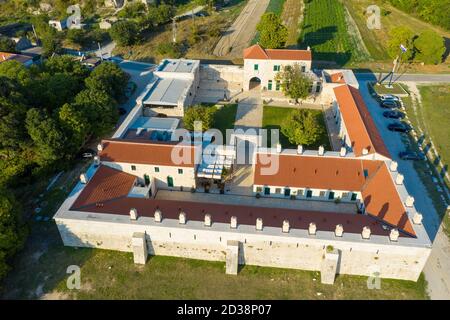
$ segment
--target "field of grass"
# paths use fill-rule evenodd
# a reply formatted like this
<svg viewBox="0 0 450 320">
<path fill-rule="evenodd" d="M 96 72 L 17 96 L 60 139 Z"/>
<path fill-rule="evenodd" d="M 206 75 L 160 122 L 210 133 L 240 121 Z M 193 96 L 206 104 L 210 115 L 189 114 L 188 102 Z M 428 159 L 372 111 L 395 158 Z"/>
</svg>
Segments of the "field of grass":
<svg viewBox="0 0 450 320">
<path fill-rule="evenodd" d="M 284 24 L 288 30 L 288 38 L 286 43 L 286 47 L 291 48 L 296 48 L 298 45 L 298 40 L 300 32 L 300 23 L 303 17 L 304 0 L 286 0 L 283 7 L 283 10 L 281 14 L 281 18 Z"/>
<path fill-rule="evenodd" d="M 289 0 L 270 0 L 270 1 L 266 10 L 266 12 L 271 12 L 275 13 L 279 15 L 282 13 L 283 9 L 283 7 L 286 1 L 291 1 Z"/>
<path fill-rule="evenodd" d="M 315 60 L 329 61 L 333 61 L 342 66 L 355 61 L 367 60 L 367 55 L 363 51 L 356 35 L 349 32 L 349 25 L 344 6 L 339 0 L 316 0 L 305 3 L 304 16 L 301 34 L 299 39 L 300 45 L 303 49 L 309 46 L 313 49 Z"/>
<path fill-rule="evenodd" d="M 263 115 L 263 121 L 262 125 L 263 129 L 276 129 L 280 130 L 280 142 L 283 148 L 292 148 L 296 149 L 298 147 L 290 143 L 287 137 L 281 133 L 281 125 L 289 115 L 295 108 L 278 107 L 270 106 L 264 106 Z M 325 121 L 322 111 L 318 110 L 309 110 L 314 113 L 323 129 L 324 129 L 323 134 L 318 141 L 314 144 L 309 146 L 304 146 L 308 149 L 317 150 L 319 146 L 323 145 L 325 148 L 325 150 L 331 150 L 329 138 L 327 133 Z M 270 135 L 268 132 L 268 144 L 270 145 L 271 141 L 270 139 Z"/>
<path fill-rule="evenodd" d="M 402 86 L 397 83 L 392 84 L 392 88 L 388 88 L 385 86 L 389 83 L 387 82 L 382 83 L 384 84 L 378 85 L 374 85 L 373 87 L 377 93 L 377 94 L 381 95 L 388 94 L 407 94 L 407 93 L 403 88 Z"/>
<path fill-rule="evenodd" d="M 382 61 L 383 60 L 390 60 L 390 59 L 386 51 L 386 45 L 389 38 L 389 31 L 393 28 L 399 26 L 407 26 L 415 32 L 418 33 L 426 29 L 430 29 L 435 31 L 442 35 L 443 37 L 450 38 L 450 32 L 422 21 L 407 14 L 393 7 L 387 3 L 381 0 L 343 0 L 343 2 L 349 11 L 356 23 L 361 34 L 365 44 L 373 59 Z M 371 30 L 367 28 L 367 19 L 369 15 L 365 15 L 366 8 L 370 5 L 374 5 L 375 4 L 381 8 L 381 29 L 377 30 Z"/>
</svg>

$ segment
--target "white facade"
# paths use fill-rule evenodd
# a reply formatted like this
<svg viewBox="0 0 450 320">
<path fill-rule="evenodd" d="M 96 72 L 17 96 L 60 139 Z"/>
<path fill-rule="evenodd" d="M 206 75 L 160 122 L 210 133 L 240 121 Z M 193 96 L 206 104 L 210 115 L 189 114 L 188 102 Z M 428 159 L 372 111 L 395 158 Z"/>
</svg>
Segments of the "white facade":
<svg viewBox="0 0 450 320">
<path fill-rule="evenodd" d="M 244 59 L 244 83 L 243 87 L 245 91 L 250 89 L 250 81 L 255 78 L 259 79 L 261 82 L 261 88 L 271 91 L 281 91 L 281 88 L 279 84 L 275 79 L 276 75 L 287 65 L 294 65 L 295 63 L 299 64 L 303 72 L 308 73 L 311 71 L 312 60 L 282 60 L 260 59 Z"/>
</svg>

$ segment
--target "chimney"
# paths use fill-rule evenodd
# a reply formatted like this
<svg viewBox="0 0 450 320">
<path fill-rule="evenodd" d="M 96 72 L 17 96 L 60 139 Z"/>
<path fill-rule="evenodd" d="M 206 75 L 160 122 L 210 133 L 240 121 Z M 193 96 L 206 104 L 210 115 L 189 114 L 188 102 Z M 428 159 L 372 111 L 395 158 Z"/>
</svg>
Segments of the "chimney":
<svg viewBox="0 0 450 320">
<path fill-rule="evenodd" d="M 315 235 L 316 233 L 316 224 L 312 222 L 309 224 L 309 228 L 308 231 L 309 235 Z"/>
<path fill-rule="evenodd" d="M 324 146 L 320 146 L 318 150 L 318 154 L 319 156 L 323 156 L 325 151 Z"/>
<path fill-rule="evenodd" d="M 94 164 L 95 166 L 99 166 L 100 164 L 100 157 L 98 156 L 94 156 Z"/>
<path fill-rule="evenodd" d="M 97 146 L 97 150 L 100 152 L 104 151 L 103 150 L 103 146 L 102 143 L 99 143 Z"/>
<path fill-rule="evenodd" d="M 345 157 L 347 152 L 347 151 L 346 147 L 341 147 L 340 151 L 340 155 L 341 157 Z"/>
<path fill-rule="evenodd" d="M 335 232 L 335 236 L 338 237 L 342 237 L 343 235 L 344 229 L 342 225 L 341 224 L 337 224 L 339 225 L 336 225 Z"/>
<path fill-rule="evenodd" d="M 405 201 L 406 208 L 407 207 L 413 207 L 415 199 L 411 196 L 409 194 Z"/>
<path fill-rule="evenodd" d="M 392 229 L 389 236 L 390 240 L 394 242 L 398 241 L 399 235 L 399 233 L 398 229 Z"/>
<path fill-rule="evenodd" d="M 280 143 L 277 143 L 276 147 L 276 151 L 277 153 L 281 153 L 282 149 L 282 147 Z"/>
<path fill-rule="evenodd" d="M 398 174 L 396 177 L 395 181 L 397 185 L 402 185 L 404 180 L 404 176 L 402 174 Z"/>
<path fill-rule="evenodd" d="M 88 182 L 88 178 L 86 174 L 85 173 L 81 173 L 83 174 L 80 174 L 80 182 L 83 184 L 87 184 Z"/>
<path fill-rule="evenodd" d="M 413 217 L 413 223 L 418 225 L 422 224 L 423 217 L 422 214 L 416 212 Z"/>
<path fill-rule="evenodd" d="M 307 48 L 307 51 L 311 51 L 311 47 L 309 45 Z"/>
<path fill-rule="evenodd" d="M 303 152 L 303 146 L 302 145 L 298 145 L 297 149 L 297 153 L 300 154 L 304 153 Z"/>
<path fill-rule="evenodd" d="M 362 238 L 365 239 L 370 239 L 371 231 L 369 227 L 368 226 L 364 226 L 366 227 L 363 227 L 362 234 Z"/>
<path fill-rule="evenodd" d="M 396 172 L 398 168 L 398 163 L 395 161 L 391 161 L 390 166 L 391 173 L 392 172 Z"/>
<path fill-rule="evenodd" d="M 137 220 L 138 218 L 138 214 L 137 209 L 133 208 L 131 208 L 129 213 L 131 221 L 132 220 Z"/>
<path fill-rule="evenodd" d="M 256 230 L 257 230 L 261 231 L 263 228 L 263 222 L 262 218 L 257 218 L 256 221 Z"/>
<path fill-rule="evenodd" d="M 236 216 L 232 216 L 230 220 L 230 228 L 235 229 L 237 228 L 237 218 Z"/>
<path fill-rule="evenodd" d="M 180 212 L 179 217 L 179 224 L 186 224 L 186 214 L 184 212 Z"/>
<path fill-rule="evenodd" d="M 367 148 L 363 148 L 362 151 L 362 155 L 367 155 L 369 152 Z"/>
<path fill-rule="evenodd" d="M 284 220 L 282 226 L 282 232 L 285 233 L 289 233 L 290 227 L 289 221 L 288 220 Z"/>
<path fill-rule="evenodd" d="M 158 208 L 156 211 L 155 209 L 154 216 L 154 221 L 160 223 L 162 220 L 162 213 Z"/>
<path fill-rule="evenodd" d="M 210 214 L 205 214 L 204 221 L 204 225 L 208 227 L 210 227 L 212 225 L 212 221 L 211 216 Z"/>
</svg>

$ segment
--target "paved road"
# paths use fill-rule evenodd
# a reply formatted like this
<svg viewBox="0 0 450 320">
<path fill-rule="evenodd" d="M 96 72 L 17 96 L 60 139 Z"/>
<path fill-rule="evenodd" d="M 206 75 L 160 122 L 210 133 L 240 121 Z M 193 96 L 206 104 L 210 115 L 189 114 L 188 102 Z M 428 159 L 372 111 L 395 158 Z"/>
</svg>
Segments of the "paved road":
<svg viewBox="0 0 450 320">
<path fill-rule="evenodd" d="M 394 80 L 399 81 L 427 82 L 443 82 L 450 83 L 450 74 L 405 74 L 401 75 L 394 75 Z M 359 81 L 377 81 L 380 73 L 354 73 Z M 387 75 L 386 73 L 383 73 L 382 76 L 383 77 Z"/>
<path fill-rule="evenodd" d="M 218 42 L 213 53 L 218 56 L 225 56 L 229 58 L 241 58 L 243 50 L 247 47 L 255 35 L 257 22 L 259 22 L 260 18 L 265 11 L 269 3 L 269 0 L 249 0 L 239 16 Z"/>
<path fill-rule="evenodd" d="M 432 299 L 450 299 L 450 244 L 448 239 L 440 227 L 441 221 L 430 198 L 426 195 L 427 191 L 415 169 L 411 161 L 405 161 L 398 158 L 398 153 L 406 148 L 401 139 L 401 134 L 387 130 L 386 126 L 389 121 L 382 116 L 382 111 L 376 101 L 371 97 L 366 84 L 364 81 L 360 81 L 360 90 L 367 105 L 374 121 L 393 159 L 399 163 L 399 171 L 405 176 L 405 185 L 408 191 L 415 199 L 415 205 L 418 211 L 422 213 L 424 217 L 424 225 L 430 238 L 433 243 L 433 247 L 431 255 L 425 267 L 424 271 L 429 287 L 429 294 Z"/>
</svg>

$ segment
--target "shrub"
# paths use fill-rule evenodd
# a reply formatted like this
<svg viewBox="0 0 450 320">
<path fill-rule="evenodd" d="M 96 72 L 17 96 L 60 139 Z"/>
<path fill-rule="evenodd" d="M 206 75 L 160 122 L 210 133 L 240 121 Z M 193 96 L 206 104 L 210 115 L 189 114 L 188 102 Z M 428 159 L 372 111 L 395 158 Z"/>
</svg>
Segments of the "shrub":
<svg viewBox="0 0 450 320">
<path fill-rule="evenodd" d="M 158 45 L 156 50 L 159 55 L 165 56 L 169 58 L 177 58 L 181 57 L 182 53 L 182 51 L 180 45 L 172 43 L 173 42 L 165 42 Z"/>
</svg>

